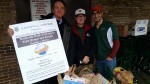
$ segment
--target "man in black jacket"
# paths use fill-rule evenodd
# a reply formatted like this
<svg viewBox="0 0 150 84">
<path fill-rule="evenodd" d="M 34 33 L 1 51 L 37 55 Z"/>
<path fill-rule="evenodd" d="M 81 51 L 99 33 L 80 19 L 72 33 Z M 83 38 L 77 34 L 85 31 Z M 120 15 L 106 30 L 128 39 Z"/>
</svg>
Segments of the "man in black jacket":
<svg viewBox="0 0 150 84">
<path fill-rule="evenodd" d="M 51 13 L 46 16 L 43 16 L 40 18 L 44 19 L 48 19 L 55 18 L 57 21 L 60 33 L 61 34 L 62 40 L 64 47 L 67 57 L 69 65 L 70 66 L 74 64 L 75 62 L 75 58 L 76 60 L 75 55 L 75 43 L 74 39 L 75 41 L 74 36 L 75 36 L 73 32 L 72 31 L 72 27 L 63 16 L 64 16 L 66 8 L 65 6 L 66 6 L 64 2 L 61 0 L 55 0 L 55 2 L 53 4 L 52 9 L 52 13 Z M 55 76 L 50 78 L 37 83 L 35 84 L 58 84 L 57 79 L 57 77 Z"/>
<path fill-rule="evenodd" d="M 75 36 L 73 32 L 72 31 L 72 27 L 63 16 L 64 16 L 65 12 L 66 9 L 65 4 L 62 0 L 55 0 L 52 7 L 52 13 L 51 13 L 46 16 L 41 16 L 42 19 L 50 19 L 55 18 L 57 21 L 59 29 L 62 39 L 62 40 L 64 47 L 67 57 L 67 58 L 69 65 L 70 66 L 75 63 L 75 55 L 74 51 L 75 47 L 74 48 L 75 44 L 74 37 Z M 34 84 L 58 84 L 57 77 L 58 76 L 54 76 L 54 77 L 49 78 L 38 82 Z M 12 36 L 13 34 L 13 30 L 9 28 L 8 31 L 7 29 L 9 35 Z"/>
</svg>

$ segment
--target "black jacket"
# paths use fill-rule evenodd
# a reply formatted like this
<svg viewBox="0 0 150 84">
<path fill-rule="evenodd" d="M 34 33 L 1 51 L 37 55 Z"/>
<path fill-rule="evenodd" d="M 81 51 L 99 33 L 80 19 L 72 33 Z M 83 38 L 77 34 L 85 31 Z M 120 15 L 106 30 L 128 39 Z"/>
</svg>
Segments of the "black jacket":
<svg viewBox="0 0 150 84">
<path fill-rule="evenodd" d="M 94 56 L 96 51 L 96 44 L 97 46 L 96 37 L 94 31 L 95 30 L 89 27 L 91 26 L 85 25 L 84 26 L 83 37 L 81 38 L 78 31 L 77 32 L 76 26 L 77 25 L 73 26 L 73 31 L 76 35 L 75 39 L 76 41 L 76 53 L 77 57 L 76 61 L 77 63 L 75 64 L 81 64 L 80 61 L 82 61 L 84 57 L 85 56 L 89 56 L 90 58 L 90 62 L 87 64 L 92 64 L 94 60 Z"/>
</svg>

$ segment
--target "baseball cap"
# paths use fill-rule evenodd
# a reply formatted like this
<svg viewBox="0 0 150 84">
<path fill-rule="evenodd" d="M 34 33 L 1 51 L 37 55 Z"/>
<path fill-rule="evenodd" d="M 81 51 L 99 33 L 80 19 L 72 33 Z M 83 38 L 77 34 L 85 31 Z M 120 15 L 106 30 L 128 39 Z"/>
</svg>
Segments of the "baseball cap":
<svg viewBox="0 0 150 84">
<path fill-rule="evenodd" d="M 81 14 L 85 14 L 85 10 L 80 8 L 75 11 L 75 15 Z"/>
<path fill-rule="evenodd" d="M 96 5 L 92 7 L 91 11 L 103 11 L 103 7 L 100 5 Z"/>
</svg>

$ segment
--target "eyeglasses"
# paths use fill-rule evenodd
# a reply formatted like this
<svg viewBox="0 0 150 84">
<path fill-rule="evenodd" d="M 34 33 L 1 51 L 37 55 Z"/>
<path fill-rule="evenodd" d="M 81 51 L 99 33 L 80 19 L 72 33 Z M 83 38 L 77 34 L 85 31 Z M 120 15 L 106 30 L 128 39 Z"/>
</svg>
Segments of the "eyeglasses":
<svg viewBox="0 0 150 84">
<path fill-rule="evenodd" d="M 102 11 L 97 11 L 99 12 L 93 12 L 92 15 L 97 15 L 98 13 L 98 15 L 102 13 Z"/>
<path fill-rule="evenodd" d="M 77 18 L 84 18 L 86 16 L 82 15 L 78 15 Z"/>
</svg>

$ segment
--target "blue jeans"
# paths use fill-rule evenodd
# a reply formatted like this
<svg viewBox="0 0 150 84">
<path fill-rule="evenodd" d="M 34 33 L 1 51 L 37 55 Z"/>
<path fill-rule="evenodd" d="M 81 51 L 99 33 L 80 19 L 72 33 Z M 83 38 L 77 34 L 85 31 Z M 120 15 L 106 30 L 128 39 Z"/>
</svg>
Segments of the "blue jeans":
<svg viewBox="0 0 150 84">
<path fill-rule="evenodd" d="M 112 78 L 113 74 L 113 71 L 116 66 L 116 56 L 112 61 L 104 60 L 100 61 L 96 60 L 96 65 L 100 74 L 104 77 L 109 80 L 112 80 L 113 76 Z"/>
</svg>

